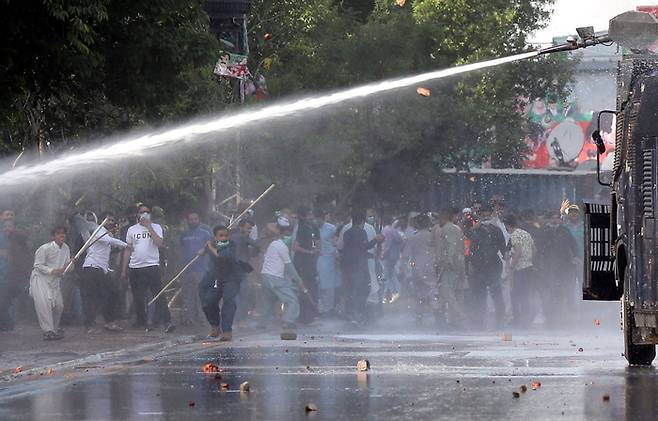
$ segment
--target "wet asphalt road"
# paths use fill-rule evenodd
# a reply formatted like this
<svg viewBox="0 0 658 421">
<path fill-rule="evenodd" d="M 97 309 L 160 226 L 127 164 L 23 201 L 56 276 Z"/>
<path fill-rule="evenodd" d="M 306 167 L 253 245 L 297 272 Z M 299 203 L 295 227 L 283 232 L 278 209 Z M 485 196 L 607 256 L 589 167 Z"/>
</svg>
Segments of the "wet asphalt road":
<svg viewBox="0 0 658 421">
<path fill-rule="evenodd" d="M 281 341 L 273 335 L 248 337 L 229 345 L 206 342 L 183 346 L 176 353 L 161 357 L 144 355 L 140 361 L 105 367 L 80 367 L 69 372 L 0 384 L 0 420 L 130 420 L 265 419 L 270 420 L 321 419 L 439 419 L 462 420 L 482 419 L 555 420 L 655 420 L 658 416 L 658 376 L 653 369 L 628 369 L 621 353 L 621 338 L 617 331 L 596 331 L 578 335 L 559 334 L 536 336 L 514 334 L 511 341 L 503 340 L 501 335 L 442 336 L 429 334 L 381 335 L 301 335 L 297 341 Z M 210 360 L 222 368 L 221 379 L 202 372 L 202 365 Z M 368 373 L 356 373 L 356 362 L 363 357 L 370 360 L 372 368 Z M 251 391 L 243 394 L 236 389 L 244 380 L 250 383 Z M 526 384 L 529 390 L 516 399 L 512 394 Z M 317 404 L 318 412 L 305 412 L 307 402 Z M 536 391 L 529 388 L 534 380 L 542 383 Z M 222 392 L 219 383 L 228 383 L 231 389 Z"/>
</svg>

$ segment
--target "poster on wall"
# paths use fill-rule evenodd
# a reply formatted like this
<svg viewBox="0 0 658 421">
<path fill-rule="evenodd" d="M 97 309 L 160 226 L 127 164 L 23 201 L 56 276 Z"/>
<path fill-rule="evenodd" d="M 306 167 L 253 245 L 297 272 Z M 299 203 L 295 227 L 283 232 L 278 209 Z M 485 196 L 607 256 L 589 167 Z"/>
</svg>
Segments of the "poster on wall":
<svg viewBox="0 0 658 421">
<path fill-rule="evenodd" d="M 596 148 L 591 141 L 591 134 L 596 128 L 595 112 L 583 112 L 574 100 L 564 99 L 554 96 L 549 96 L 545 98 L 539 98 L 529 103 L 525 111 L 529 126 L 529 133 L 525 140 L 529 150 L 529 154 L 524 164 L 525 168 L 534 169 L 545 169 L 549 168 L 566 169 L 593 170 L 596 164 Z M 613 131 L 614 123 L 609 127 L 602 127 L 602 132 L 608 146 L 608 151 L 603 155 L 603 161 L 614 148 L 614 135 Z"/>
</svg>

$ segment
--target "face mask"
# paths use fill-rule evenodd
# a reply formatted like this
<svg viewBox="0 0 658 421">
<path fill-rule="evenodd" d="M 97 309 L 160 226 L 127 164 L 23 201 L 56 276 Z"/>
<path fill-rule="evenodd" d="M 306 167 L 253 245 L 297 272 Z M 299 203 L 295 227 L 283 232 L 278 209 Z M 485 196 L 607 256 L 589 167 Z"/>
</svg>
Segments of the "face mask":
<svg viewBox="0 0 658 421">
<path fill-rule="evenodd" d="M 289 247 L 291 246 L 292 242 L 292 236 L 284 236 L 282 239 L 283 242 Z"/>
<path fill-rule="evenodd" d="M 229 246 L 230 243 L 229 240 L 220 240 L 216 241 L 216 248 L 220 250 L 225 248 Z"/>
<path fill-rule="evenodd" d="M 376 222 L 376 221 L 375 217 L 371 216 L 366 219 L 366 221 L 367 223 L 374 226 Z"/>
</svg>

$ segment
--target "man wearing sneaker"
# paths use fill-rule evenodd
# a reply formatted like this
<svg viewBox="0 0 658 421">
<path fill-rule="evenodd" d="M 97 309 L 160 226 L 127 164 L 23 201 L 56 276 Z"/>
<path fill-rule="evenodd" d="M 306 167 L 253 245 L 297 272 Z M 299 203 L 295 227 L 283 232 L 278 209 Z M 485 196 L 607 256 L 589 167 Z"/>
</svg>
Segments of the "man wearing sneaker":
<svg viewBox="0 0 658 421">
<path fill-rule="evenodd" d="M 60 283 L 66 267 L 70 260 L 70 251 L 68 246 L 65 242 L 67 234 L 66 227 L 55 227 L 52 232 L 53 241 L 45 244 L 36 250 L 33 269 L 30 281 L 29 294 L 33 298 L 39 324 L 44 334 L 44 340 L 57 340 L 63 338 L 59 325 L 63 309 L 63 301 Z"/>
<path fill-rule="evenodd" d="M 240 290 L 240 285 L 244 275 L 244 263 L 238 260 L 236 256 L 237 251 L 236 244 L 229 237 L 228 227 L 220 225 L 213 228 L 214 241 L 209 241 L 204 251 L 210 256 L 210 262 L 208 270 L 199 284 L 199 295 L 202 308 L 211 327 L 211 332 L 209 337 L 214 338 L 219 336 L 221 323 L 221 341 L 228 342 L 232 340 L 232 327 L 237 307 L 236 298 Z M 221 310 L 219 304 L 222 300 Z"/>
<path fill-rule="evenodd" d="M 115 323 L 116 317 L 116 303 L 118 292 L 108 275 L 109 271 L 109 261 L 112 248 L 124 249 L 128 244 L 113 237 L 107 226 L 111 231 L 115 226 L 115 216 L 110 213 L 105 213 L 102 218 L 108 218 L 106 227 L 101 227 L 87 250 L 85 259 L 83 264 L 81 282 L 80 286 L 85 327 L 88 333 L 92 333 L 94 327 L 97 311 L 100 307 L 105 323 L 104 329 L 117 332 L 123 330 Z"/>
<path fill-rule="evenodd" d="M 164 244 L 162 227 L 158 224 L 151 222 L 151 207 L 141 203 L 138 209 L 137 223 L 129 228 L 126 235 L 126 242 L 128 246 L 124 253 L 124 266 L 122 270 L 122 279 L 129 279 L 133 297 L 133 305 L 136 315 L 136 321 L 134 327 L 149 329 L 147 322 L 147 291 L 154 296 L 161 290 L 162 284 L 161 277 L 159 248 Z M 161 296 L 155 303 L 156 319 L 165 321 L 165 333 L 173 332 L 175 328 L 171 323 L 171 318 L 165 297 Z"/>
</svg>

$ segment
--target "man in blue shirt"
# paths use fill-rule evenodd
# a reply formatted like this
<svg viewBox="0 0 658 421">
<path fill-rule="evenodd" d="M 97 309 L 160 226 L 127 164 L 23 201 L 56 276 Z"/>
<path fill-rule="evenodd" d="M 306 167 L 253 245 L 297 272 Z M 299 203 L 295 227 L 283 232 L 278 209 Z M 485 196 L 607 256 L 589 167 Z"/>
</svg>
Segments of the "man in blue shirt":
<svg viewBox="0 0 658 421">
<path fill-rule="evenodd" d="M 201 306 L 197 287 L 208 267 L 208 255 L 203 255 L 186 271 L 182 286 L 183 310 L 183 325 L 191 325 L 203 323 L 205 319 Z M 186 264 L 196 256 L 198 252 L 206 247 L 206 243 L 212 239 L 213 237 L 207 226 L 201 223 L 199 213 L 195 211 L 190 211 L 187 216 L 187 220 L 188 230 L 182 233 L 181 237 L 182 253 L 182 264 Z"/>
</svg>

